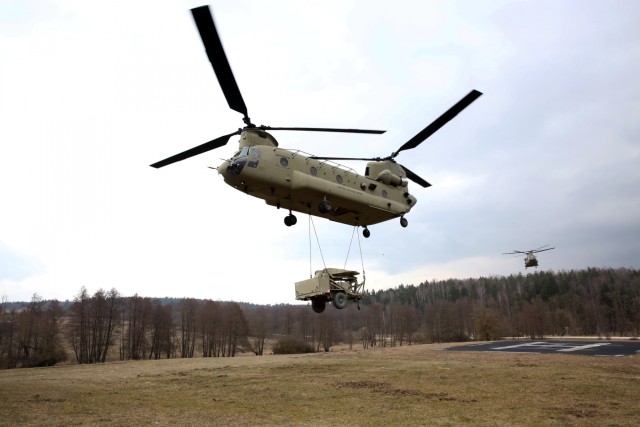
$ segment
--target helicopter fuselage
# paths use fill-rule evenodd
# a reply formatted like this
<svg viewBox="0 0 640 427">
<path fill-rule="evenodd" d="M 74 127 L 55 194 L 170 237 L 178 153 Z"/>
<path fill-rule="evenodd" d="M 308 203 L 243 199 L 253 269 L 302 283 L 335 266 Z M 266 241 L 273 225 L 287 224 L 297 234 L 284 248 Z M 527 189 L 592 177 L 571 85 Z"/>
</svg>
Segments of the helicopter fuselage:
<svg viewBox="0 0 640 427">
<path fill-rule="evenodd" d="M 208 5 L 190 9 L 204 47 L 230 109 L 242 114 L 245 127 L 221 136 L 152 164 L 153 168 L 160 168 L 224 146 L 233 135 L 240 135 L 239 151 L 217 168 L 227 184 L 240 191 L 264 200 L 270 205 L 290 210 L 284 221 L 288 227 L 298 222 L 292 211 L 306 213 L 345 224 L 364 227 L 363 235 L 369 238 L 370 232 L 367 226 L 399 217 L 401 226 L 405 227 L 409 224 L 405 216 L 418 201 L 408 191 L 408 179 L 427 189 L 431 184 L 394 160 L 401 152 L 415 148 L 440 129 L 483 94 L 474 89 L 387 157 L 362 158 L 328 157 L 311 156 L 301 151 L 281 149 L 273 136 L 265 131 L 291 131 L 369 134 L 383 134 L 385 130 L 374 130 L 346 128 L 286 127 L 257 126 L 252 123 L 245 103 L 225 53 Z M 352 169 L 336 164 L 334 160 L 369 160 L 364 175 L 360 175 Z"/>
<path fill-rule="evenodd" d="M 400 217 L 408 213 L 418 200 L 408 192 L 408 183 L 403 168 L 392 160 L 368 163 L 366 175 L 357 174 L 354 170 L 327 160 L 315 159 L 301 151 L 278 148 L 277 140 L 270 134 L 262 130 L 250 129 L 242 132 L 240 136 L 239 151 L 216 168 L 227 184 L 238 190 L 255 197 L 265 200 L 267 204 L 292 211 L 309 214 L 345 224 L 364 227 Z"/>
<path fill-rule="evenodd" d="M 525 268 L 533 267 L 537 267 L 538 265 L 538 260 L 532 252 L 528 252 L 524 260 Z"/>
</svg>

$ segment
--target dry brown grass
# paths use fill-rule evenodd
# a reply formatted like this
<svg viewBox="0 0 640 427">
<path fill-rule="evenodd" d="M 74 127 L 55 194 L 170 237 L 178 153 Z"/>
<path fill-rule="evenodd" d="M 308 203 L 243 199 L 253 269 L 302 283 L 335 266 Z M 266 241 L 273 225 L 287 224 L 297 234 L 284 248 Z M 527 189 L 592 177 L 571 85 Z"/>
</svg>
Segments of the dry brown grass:
<svg viewBox="0 0 640 427">
<path fill-rule="evenodd" d="M 555 355 L 482 353 L 441 351 L 444 345 L 420 345 L 408 347 L 350 351 L 343 348 L 329 353 L 255 357 L 180 359 L 115 363 L 88 366 L 70 365 L 56 367 L 0 371 L 0 425 L 364 425 L 368 426 L 387 425 L 640 425 L 640 361 L 638 357 L 614 358 Z"/>
</svg>

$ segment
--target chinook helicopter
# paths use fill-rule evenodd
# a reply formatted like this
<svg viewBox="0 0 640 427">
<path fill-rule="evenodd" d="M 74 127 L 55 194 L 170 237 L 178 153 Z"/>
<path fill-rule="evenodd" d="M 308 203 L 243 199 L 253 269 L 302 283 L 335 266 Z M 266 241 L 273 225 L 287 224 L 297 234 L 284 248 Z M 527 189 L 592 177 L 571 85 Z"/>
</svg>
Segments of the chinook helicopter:
<svg viewBox="0 0 640 427">
<path fill-rule="evenodd" d="M 549 250 L 556 249 L 553 247 L 545 248 L 550 245 L 545 245 L 534 250 L 522 251 L 514 250 L 513 252 L 507 253 L 503 253 L 503 255 L 520 254 L 525 254 L 524 265 L 525 263 L 525 268 L 534 267 L 538 267 L 538 261 L 534 254 L 535 253 L 541 252 Z"/>
<path fill-rule="evenodd" d="M 286 226 L 293 226 L 297 221 L 293 211 L 321 217 L 341 223 L 363 227 L 363 237 L 370 237 L 368 226 L 399 217 L 402 228 L 409 223 L 405 216 L 417 202 L 417 198 L 408 192 L 408 179 L 425 188 L 431 186 L 428 182 L 394 160 L 400 152 L 416 147 L 482 95 L 479 91 L 473 90 L 443 114 L 390 155 L 385 157 L 365 158 L 323 157 L 310 155 L 300 150 L 281 149 L 270 131 L 300 131 L 381 134 L 386 131 L 375 130 L 297 127 L 273 127 L 253 124 L 248 115 L 248 111 L 232 72 L 208 6 L 191 9 L 192 15 L 209 59 L 230 108 L 242 114 L 245 127 L 150 165 L 155 168 L 160 168 L 224 146 L 232 136 L 239 135 L 239 149 L 230 159 L 226 160 L 216 168 L 227 184 L 249 195 L 265 200 L 267 204 L 288 210 L 289 214 L 283 219 Z M 335 160 L 363 160 L 368 161 L 364 175 L 360 175 L 350 168 L 337 164 Z"/>
</svg>

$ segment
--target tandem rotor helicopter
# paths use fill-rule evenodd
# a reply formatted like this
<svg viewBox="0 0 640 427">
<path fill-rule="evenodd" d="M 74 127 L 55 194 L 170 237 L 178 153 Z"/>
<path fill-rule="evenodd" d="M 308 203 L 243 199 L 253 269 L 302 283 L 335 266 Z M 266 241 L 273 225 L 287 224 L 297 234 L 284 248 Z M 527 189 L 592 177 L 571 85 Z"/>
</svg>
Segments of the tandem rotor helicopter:
<svg viewBox="0 0 640 427">
<path fill-rule="evenodd" d="M 300 131 L 381 134 L 386 131 L 376 130 L 298 127 L 273 127 L 253 124 L 223 48 L 208 6 L 190 9 L 208 56 L 228 104 L 231 109 L 243 115 L 245 127 L 150 165 L 155 168 L 160 168 L 224 146 L 232 136 L 239 135 L 239 149 L 233 156 L 217 167 L 217 171 L 228 185 L 249 195 L 266 200 L 267 204 L 290 211 L 284 220 L 285 225 L 292 226 L 298 221 L 292 211 L 313 215 L 344 224 L 363 227 L 363 237 L 370 237 L 368 226 L 399 217 L 403 228 L 409 224 L 405 216 L 417 202 L 417 198 L 408 192 L 408 179 L 425 188 L 431 186 L 428 182 L 394 160 L 403 151 L 415 148 L 477 99 L 483 93 L 473 90 L 438 118 L 388 156 L 371 158 L 324 157 L 309 155 L 301 151 L 278 148 L 278 143 L 269 131 Z M 360 175 L 352 169 L 339 165 L 335 160 L 359 160 L 368 161 L 364 175 Z"/>
<path fill-rule="evenodd" d="M 556 248 L 554 247 L 546 248 L 550 245 L 545 245 L 536 249 L 525 251 L 521 251 L 515 250 L 512 252 L 507 253 L 503 253 L 503 255 L 520 254 L 525 254 L 524 265 L 525 263 L 525 268 L 534 267 L 538 267 L 538 261 L 534 254 L 535 253 L 551 250 Z"/>
</svg>

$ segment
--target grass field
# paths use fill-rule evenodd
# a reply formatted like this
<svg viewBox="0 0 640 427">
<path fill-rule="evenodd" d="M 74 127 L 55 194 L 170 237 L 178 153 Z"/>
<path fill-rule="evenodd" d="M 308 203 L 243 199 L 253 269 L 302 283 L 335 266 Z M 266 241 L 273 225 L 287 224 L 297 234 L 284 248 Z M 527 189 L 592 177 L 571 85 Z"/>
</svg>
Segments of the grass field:
<svg viewBox="0 0 640 427">
<path fill-rule="evenodd" d="M 392 348 L 348 351 L 340 348 L 328 353 L 297 355 L 242 356 L 233 358 L 201 358 L 111 363 L 99 365 L 77 365 L 0 371 L 0 425 L 39 425 L 350 425 L 372 426 L 407 425 L 617 425 L 640 426 L 640 357 L 617 358 L 556 355 L 456 352 L 442 351 L 449 345 L 418 345 Z"/>
</svg>

